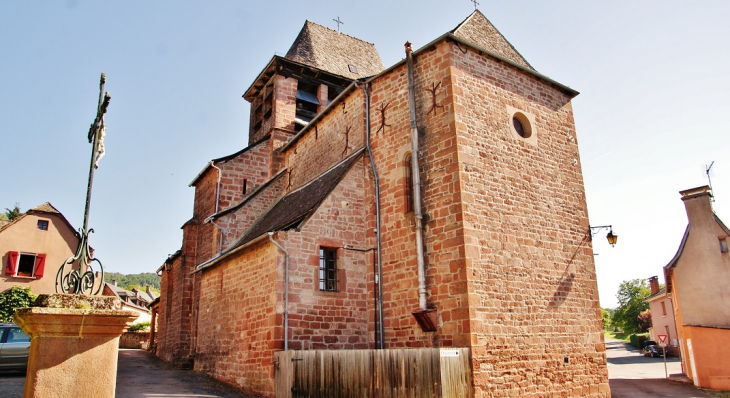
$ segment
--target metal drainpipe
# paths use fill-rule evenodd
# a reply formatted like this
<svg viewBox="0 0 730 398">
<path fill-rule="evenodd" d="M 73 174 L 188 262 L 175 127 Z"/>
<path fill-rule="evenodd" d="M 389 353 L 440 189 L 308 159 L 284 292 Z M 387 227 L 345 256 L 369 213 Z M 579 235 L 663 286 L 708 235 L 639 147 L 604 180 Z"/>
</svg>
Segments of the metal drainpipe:
<svg viewBox="0 0 730 398">
<path fill-rule="evenodd" d="M 376 228 L 377 250 L 377 258 L 378 316 L 379 348 L 384 349 L 383 301 L 382 276 L 381 243 L 381 227 L 380 204 L 380 193 L 379 178 L 372 152 L 371 145 L 370 110 L 370 86 L 367 82 L 362 88 L 360 85 L 356 86 L 364 91 L 366 98 L 366 146 L 374 177 L 376 200 Z"/>
<path fill-rule="evenodd" d="M 223 238 L 225 235 L 227 231 L 223 228 L 215 223 L 213 219 L 213 216 L 209 216 L 204 222 L 208 222 L 210 223 L 221 231 L 221 238 L 219 242 L 219 254 L 222 253 L 223 242 Z"/>
<path fill-rule="evenodd" d="M 427 311 L 424 252 L 423 245 L 423 232 L 419 167 L 418 156 L 419 152 L 418 133 L 416 117 L 415 89 L 413 59 L 411 46 L 411 42 L 406 42 L 405 49 L 407 60 L 408 96 L 410 123 L 412 171 L 413 199 L 414 215 L 416 226 L 416 247 L 417 251 L 419 304 L 422 311 Z"/>
<path fill-rule="evenodd" d="M 288 251 L 277 242 L 273 238 L 274 232 L 268 232 L 268 235 L 271 242 L 276 245 L 279 249 L 285 253 L 285 296 L 284 319 L 284 350 L 288 352 L 288 316 L 289 282 L 289 255 Z"/>
<path fill-rule="evenodd" d="M 218 213 L 219 208 L 220 194 L 220 187 L 221 183 L 222 171 L 219 167 L 215 166 L 214 162 L 212 160 L 210 163 L 211 167 L 215 168 L 218 172 L 218 178 L 216 190 L 216 198 L 214 215 Z M 219 255 L 222 251 L 223 241 L 225 230 L 213 222 L 212 216 L 206 220 L 216 227 L 221 231 L 221 236 L 219 242 Z"/>
</svg>

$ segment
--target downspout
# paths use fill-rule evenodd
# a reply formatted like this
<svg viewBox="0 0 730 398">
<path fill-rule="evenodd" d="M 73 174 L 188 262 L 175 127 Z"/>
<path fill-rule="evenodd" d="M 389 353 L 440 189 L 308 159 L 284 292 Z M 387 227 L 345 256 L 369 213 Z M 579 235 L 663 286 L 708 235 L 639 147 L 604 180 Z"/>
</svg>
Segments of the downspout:
<svg viewBox="0 0 730 398">
<path fill-rule="evenodd" d="M 288 312 L 289 290 L 289 254 L 286 249 L 273 239 L 274 232 L 268 232 L 269 240 L 274 244 L 285 254 L 285 296 L 284 319 L 284 350 L 288 352 Z"/>
<path fill-rule="evenodd" d="M 381 250 L 381 237 L 380 192 L 379 178 L 372 152 L 371 145 L 370 108 L 370 102 L 371 100 L 369 83 L 364 83 L 363 86 L 357 86 L 364 91 L 366 99 L 366 118 L 365 122 L 366 128 L 366 148 L 371 165 L 374 178 L 376 206 L 376 229 L 377 251 L 377 273 L 376 277 L 377 289 L 378 313 L 378 319 L 379 349 L 385 349 L 384 340 L 383 309 L 382 269 Z"/>
<path fill-rule="evenodd" d="M 221 231 L 221 238 L 219 242 L 219 254 L 223 253 L 222 252 L 223 244 L 223 238 L 226 234 L 226 230 L 220 226 L 216 224 L 214 220 L 213 219 L 214 215 L 209 216 L 204 222 L 208 222 L 210 223 Z"/>
<path fill-rule="evenodd" d="M 223 241 L 224 235 L 226 231 L 221 227 L 216 224 L 213 220 L 213 216 L 218 213 L 219 209 L 220 191 L 222 172 L 220 168 L 215 165 L 212 160 L 209 165 L 219 171 L 218 172 L 218 177 L 216 191 L 215 212 L 205 220 L 209 222 L 216 227 L 221 231 L 221 236 L 219 242 L 219 254 L 222 253 Z"/>
<path fill-rule="evenodd" d="M 418 156 L 419 152 L 418 133 L 416 117 L 415 89 L 413 60 L 411 43 L 406 41 L 405 49 L 407 60 L 408 96 L 410 123 L 411 145 L 412 173 L 413 197 L 414 216 L 416 227 L 416 241 L 418 272 L 418 281 L 419 301 L 420 309 L 425 312 L 427 309 L 424 254 L 423 243 L 423 232 L 420 181 Z"/>
</svg>

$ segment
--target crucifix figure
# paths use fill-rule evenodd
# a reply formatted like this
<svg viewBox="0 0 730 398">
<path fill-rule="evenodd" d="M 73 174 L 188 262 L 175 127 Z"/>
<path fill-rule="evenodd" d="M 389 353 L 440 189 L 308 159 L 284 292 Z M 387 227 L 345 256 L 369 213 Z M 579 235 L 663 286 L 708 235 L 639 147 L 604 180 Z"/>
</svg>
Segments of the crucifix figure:
<svg viewBox="0 0 730 398">
<path fill-rule="evenodd" d="M 477 0 L 471 0 L 471 1 L 474 5 L 476 11 L 477 7 L 480 3 L 477 2 Z"/>
<path fill-rule="evenodd" d="M 340 30 L 340 25 L 345 23 L 341 21 L 338 15 L 337 19 L 332 19 L 337 23 L 338 33 Z"/>
<path fill-rule="evenodd" d="M 56 293 L 85 294 L 98 294 L 103 284 L 103 266 L 99 260 L 91 257 L 88 241 L 88 236 L 94 229 L 88 229 L 88 220 L 92 187 L 94 172 L 98 167 L 100 159 L 104 156 L 105 150 L 103 141 L 106 130 L 104 119 L 110 100 L 109 92 L 104 92 L 105 74 L 101 73 L 100 88 L 96 117 L 90 127 L 87 138 L 92 145 L 91 157 L 87 189 L 83 226 L 79 231 L 79 241 L 75 254 L 64 261 L 56 276 Z M 98 263 L 99 271 L 95 272 L 92 262 Z M 70 271 L 66 273 L 66 266 L 70 266 Z M 76 269 L 72 266 L 76 263 Z"/>
</svg>

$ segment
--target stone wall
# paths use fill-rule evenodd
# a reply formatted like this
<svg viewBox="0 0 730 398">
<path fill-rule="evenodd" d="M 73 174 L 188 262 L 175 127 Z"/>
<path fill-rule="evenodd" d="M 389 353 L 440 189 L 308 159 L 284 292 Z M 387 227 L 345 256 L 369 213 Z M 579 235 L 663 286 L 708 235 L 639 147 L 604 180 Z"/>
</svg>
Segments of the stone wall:
<svg viewBox="0 0 730 398">
<path fill-rule="evenodd" d="M 285 151 L 286 163 L 290 176 L 289 190 L 294 190 L 317 177 L 364 146 L 365 127 L 364 122 L 364 94 L 359 90 L 354 90 L 317 123 L 317 127 L 309 130 L 302 135 L 294 145 Z"/>
<path fill-rule="evenodd" d="M 273 365 L 271 361 L 275 350 L 283 350 L 283 319 L 281 307 L 283 300 L 283 258 L 269 241 L 265 240 L 255 244 L 239 255 L 232 257 L 219 266 L 203 271 L 200 284 L 200 303 L 197 322 L 197 344 L 195 356 L 195 369 L 207 373 L 220 380 L 242 387 L 249 393 L 262 394 L 273 391 Z"/>
<path fill-rule="evenodd" d="M 426 333 L 421 330 L 412 314 L 419 306 L 414 212 L 406 212 L 406 192 L 410 189 L 406 179 L 406 156 L 411 153 L 410 124 L 407 90 L 407 70 L 404 64 L 372 83 L 371 125 L 375 161 L 381 176 L 384 305 L 386 346 L 390 348 L 467 346 L 469 342 L 469 328 L 460 197 L 449 70 L 450 61 L 446 45 L 442 43 L 433 50 L 420 53 L 414 61 L 417 111 L 420 147 L 420 170 L 424 226 L 426 280 L 429 305 L 437 309 L 438 329 L 435 333 Z M 434 99 L 433 91 L 437 107 L 433 107 Z"/>
<path fill-rule="evenodd" d="M 195 190 L 193 219 L 199 223 L 196 233 L 197 240 L 195 253 L 190 253 L 195 255 L 195 264 L 200 264 L 210 259 L 219 252 L 219 244 L 218 242 L 219 230 L 210 223 L 204 221 L 211 215 L 215 213 L 216 203 L 216 195 L 218 176 L 217 170 L 210 168 L 195 184 Z"/>
<path fill-rule="evenodd" d="M 143 344 L 144 343 L 148 343 L 150 338 L 150 332 L 124 332 L 120 337 L 119 344 L 119 348 L 132 349 L 141 349 Z"/>
<path fill-rule="evenodd" d="M 215 163 L 221 170 L 220 190 L 218 211 L 223 211 L 240 203 L 243 198 L 252 192 L 258 187 L 268 181 L 269 177 L 269 166 L 271 154 L 270 143 L 266 140 L 248 148 L 244 151 L 231 159 Z M 244 194 L 243 190 L 244 180 L 246 181 L 246 193 Z M 217 174 L 218 170 L 212 169 L 210 173 Z"/>
<path fill-rule="evenodd" d="M 368 234 L 365 223 L 372 198 L 364 196 L 366 179 L 363 159 L 357 161 L 311 217 L 304 222 L 299 231 L 278 232 L 277 237 L 290 254 L 290 289 L 289 308 L 290 330 L 290 349 L 364 349 L 370 346 L 368 310 L 372 305 L 372 286 L 367 284 L 367 274 L 372 272 L 373 258 L 366 241 Z M 337 249 L 337 292 L 319 291 L 319 248 Z"/>
<path fill-rule="evenodd" d="M 224 251 L 228 250 L 240 240 L 246 232 L 250 230 L 264 213 L 282 196 L 286 188 L 287 180 L 286 173 L 281 173 L 270 183 L 261 188 L 260 192 L 248 197 L 243 205 L 216 220 L 216 224 L 226 231 L 223 246 Z"/>
<path fill-rule="evenodd" d="M 573 117 L 569 95 L 513 67 L 472 51 L 465 53 L 450 43 L 455 118 L 462 199 L 472 339 L 472 353 L 476 396 L 609 396 L 608 381 L 595 271 L 588 231 L 589 225 Z M 532 141 L 522 138 L 512 132 L 512 114 L 516 110 L 530 116 Z"/>
</svg>

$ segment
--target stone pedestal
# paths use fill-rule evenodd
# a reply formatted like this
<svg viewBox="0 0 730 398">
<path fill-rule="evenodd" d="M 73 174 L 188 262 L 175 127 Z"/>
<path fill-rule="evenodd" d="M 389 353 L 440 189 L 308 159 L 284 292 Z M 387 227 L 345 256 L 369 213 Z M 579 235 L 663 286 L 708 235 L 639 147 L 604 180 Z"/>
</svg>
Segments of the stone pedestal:
<svg viewBox="0 0 730 398">
<path fill-rule="evenodd" d="M 121 300 L 116 297 L 99 296 L 95 297 L 60 294 L 38 296 L 35 307 L 18 309 L 15 314 L 15 321 L 25 333 L 31 337 L 31 342 L 24 397 L 115 397 L 119 336 L 130 326 L 137 316 L 134 312 L 123 311 Z"/>
</svg>

